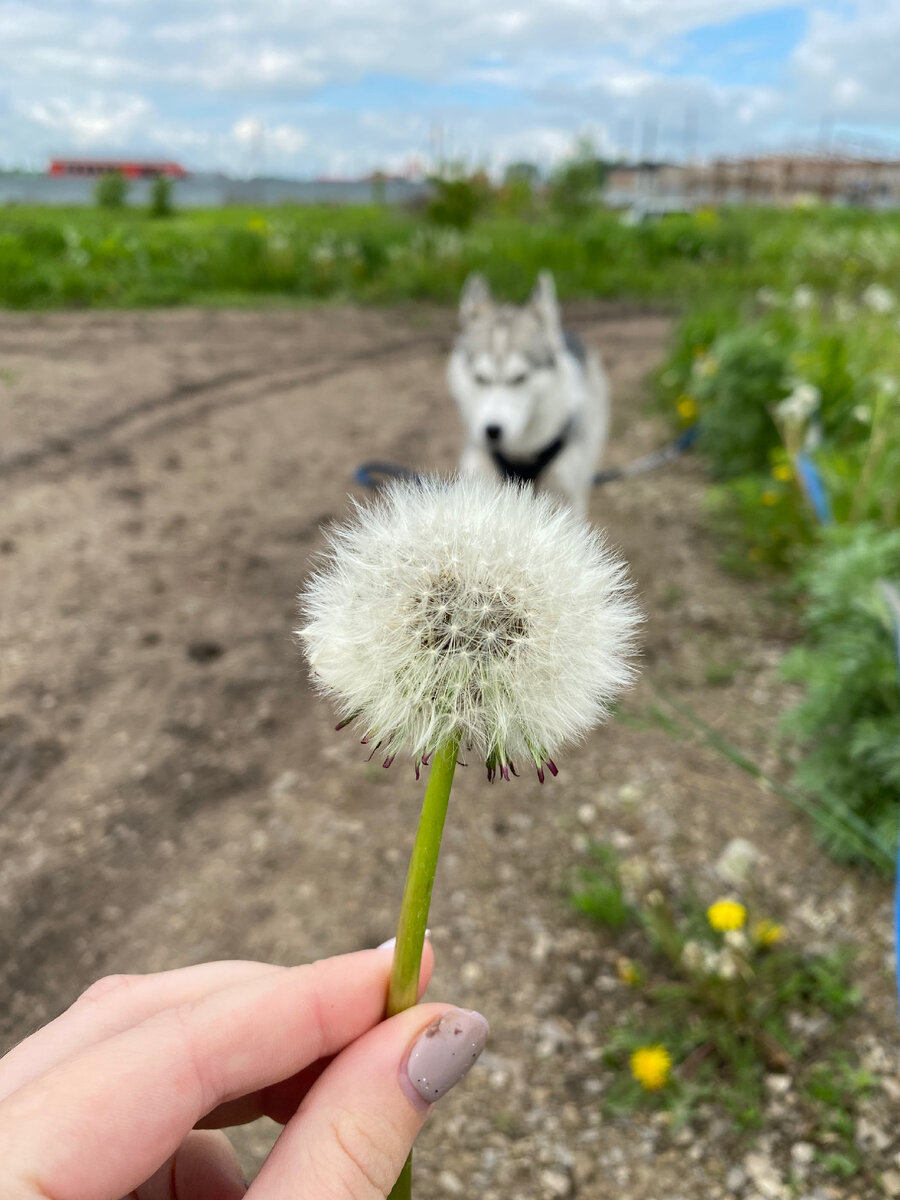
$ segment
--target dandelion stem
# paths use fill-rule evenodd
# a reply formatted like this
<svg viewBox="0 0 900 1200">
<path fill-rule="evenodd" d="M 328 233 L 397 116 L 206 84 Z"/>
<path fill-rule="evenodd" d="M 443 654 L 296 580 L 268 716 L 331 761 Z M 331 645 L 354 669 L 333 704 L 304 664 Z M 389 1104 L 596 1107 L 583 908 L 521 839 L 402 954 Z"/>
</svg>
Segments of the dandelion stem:
<svg viewBox="0 0 900 1200">
<path fill-rule="evenodd" d="M 420 964 L 431 897 L 441 840 L 458 753 L 458 742 L 452 739 L 437 750 L 431 767 L 403 895 L 389 989 L 386 1015 L 390 1017 L 412 1006 L 417 1002 Z"/>
<path fill-rule="evenodd" d="M 388 995 L 386 1015 L 390 1017 L 416 1004 L 418 997 L 419 973 L 431 896 L 436 870 L 441 840 L 458 754 L 458 739 L 452 739 L 437 750 L 431 767 L 403 895 Z M 412 1158 L 410 1154 L 388 1200 L 411 1200 Z"/>
</svg>

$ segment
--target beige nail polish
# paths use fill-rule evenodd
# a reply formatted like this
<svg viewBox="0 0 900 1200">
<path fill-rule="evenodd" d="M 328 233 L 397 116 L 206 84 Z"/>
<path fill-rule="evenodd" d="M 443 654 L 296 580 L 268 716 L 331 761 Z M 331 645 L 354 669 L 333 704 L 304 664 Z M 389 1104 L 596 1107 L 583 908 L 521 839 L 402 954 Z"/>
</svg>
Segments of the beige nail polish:
<svg viewBox="0 0 900 1200">
<path fill-rule="evenodd" d="M 418 1095 L 429 1104 L 439 1099 L 464 1077 L 484 1049 L 489 1031 L 488 1022 L 479 1012 L 456 1008 L 447 1011 L 433 1021 L 418 1038 L 410 1053 L 407 1069 L 408 1078 Z"/>
</svg>

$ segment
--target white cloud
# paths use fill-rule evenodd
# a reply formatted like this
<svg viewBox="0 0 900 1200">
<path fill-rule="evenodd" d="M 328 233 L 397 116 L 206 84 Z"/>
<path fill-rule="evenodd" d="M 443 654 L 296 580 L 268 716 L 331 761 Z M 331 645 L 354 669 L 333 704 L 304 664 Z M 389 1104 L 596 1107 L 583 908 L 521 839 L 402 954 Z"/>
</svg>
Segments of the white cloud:
<svg viewBox="0 0 900 1200">
<path fill-rule="evenodd" d="M 900 92 L 895 61 L 900 38 L 900 0 L 858 0 L 852 12 L 839 0 L 799 0 L 809 17 L 808 29 L 776 85 L 748 86 L 721 79 L 714 61 L 698 62 L 694 74 L 684 75 L 682 38 L 695 29 L 777 9 L 785 0 L 511 0 L 491 5 L 481 0 L 268 0 L 265 8 L 227 0 L 57 0 L 41 12 L 19 0 L 0 0 L 0 78 L 18 117 L 0 124 L 0 161 L 29 161 L 63 144 L 182 150 L 192 166 L 247 169 L 248 159 L 264 159 L 266 169 L 302 172 L 360 171 L 428 154 L 432 127 L 439 122 L 451 152 L 498 166 L 514 157 L 554 162 L 588 129 L 602 146 L 673 155 L 685 149 L 690 114 L 696 114 L 699 150 L 711 154 L 812 138 L 824 119 L 881 128 L 900 118 Z"/>
<path fill-rule="evenodd" d="M 820 115 L 835 120 L 871 122 L 879 125 L 895 121 L 900 115 L 900 73 L 897 68 L 900 51 L 900 2 L 896 0 L 861 0 L 853 16 L 824 12 L 813 12 L 807 37 L 795 53 L 793 62 L 799 99 L 807 111 L 817 110 Z"/>
<path fill-rule="evenodd" d="M 78 104 L 65 97 L 53 97 L 29 104 L 14 104 L 14 109 L 18 114 L 51 131 L 59 138 L 68 138 L 78 147 L 106 146 L 121 147 L 146 120 L 150 113 L 150 106 L 143 98 L 136 96 L 105 96 L 95 94 Z"/>
<path fill-rule="evenodd" d="M 285 123 L 269 126 L 255 118 L 246 117 L 236 122 L 232 130 L 233 138 L 240 146 L 261 156 L 274 151 L 277 157 L 293 158 L 308 142 L 308 136 L 304 130 Z"/>
</svg>

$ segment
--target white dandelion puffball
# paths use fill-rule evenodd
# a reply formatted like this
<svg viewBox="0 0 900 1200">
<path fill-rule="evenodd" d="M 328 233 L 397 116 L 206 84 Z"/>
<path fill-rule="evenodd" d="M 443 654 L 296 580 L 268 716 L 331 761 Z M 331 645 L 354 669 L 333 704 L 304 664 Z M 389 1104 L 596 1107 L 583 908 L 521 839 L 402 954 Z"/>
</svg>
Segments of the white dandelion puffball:
<svg viewBox="0 0 900 1200">
<path fill-rule="evenodd" d="M 543 781 L 543 766 L 556 773 L 553 757 L 565 743 L 582 737 L 608 714 L 608 706 L 631 681 L 635 628 L 640 619 L 623 562 L 607 549 L 600 534 L 556 501 L 511 484 L 470 478 L 394 483 L 329 534 L 330 552 L 322 569 L 312 577 L 299 603 L 306 625 L 298 632 L 317 687 L 336 702 L 343 724 L 354 723 L 366 741 L 385 752 L 385 766 L 402 750 L 419 764 L 452 739 L 485 761 L 490 779 L 499 771 L 507 780 L 516 763 L 533 763 Z"/>
</svg>

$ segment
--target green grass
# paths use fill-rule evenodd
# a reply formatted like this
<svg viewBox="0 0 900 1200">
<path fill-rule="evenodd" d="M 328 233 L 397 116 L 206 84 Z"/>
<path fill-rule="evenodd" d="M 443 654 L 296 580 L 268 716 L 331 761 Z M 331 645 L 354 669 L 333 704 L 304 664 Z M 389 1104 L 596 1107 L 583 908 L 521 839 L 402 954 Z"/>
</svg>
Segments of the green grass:
<svg viewBox="0 0 900 1200">
<path fill-rule="evenodd" d="M 894 215 L 864 216 L 828 209 L 812 214 L 778 210 L 731 210 L 672 216 L 634 227 L 626 226 L 617 214 L 598 209 L 574 220 L 543 212 L 530 220 L 500 215 L 496 205 L 464 232 L 438 226 L 411 212 L 374 205 L 353 207 L 291 206 L 268 209 L 239 208 L 178 212 L 162 221 L 139 209 L 48 209 L 10 206 L 0 212 L 0 305 L 24 308 L 163 305 L 189 302 L 243 304 L 268 296 L 286 301 L 336 299 L 378 303 L 427 299 L 453 303 L 470 270 L 485 270 L 498 294 L 513 301 L 525 298 L 539 269 L 551 268 L 563 297 L 621 297 L 683 307 L 701 303 L 732 309 L 734 297 L 758 286 L 786 286 L 823 273 L 819 257 L 838 241 L 860 285 L 882 279 L 897 262 L 900 222 Z M 866 236 L 887 247 L 887 261 L 869 253 Z"/>
</svg>

